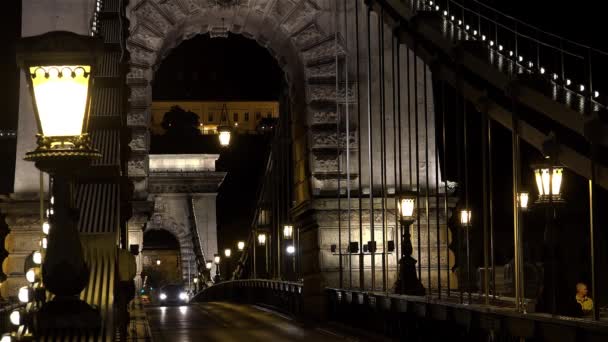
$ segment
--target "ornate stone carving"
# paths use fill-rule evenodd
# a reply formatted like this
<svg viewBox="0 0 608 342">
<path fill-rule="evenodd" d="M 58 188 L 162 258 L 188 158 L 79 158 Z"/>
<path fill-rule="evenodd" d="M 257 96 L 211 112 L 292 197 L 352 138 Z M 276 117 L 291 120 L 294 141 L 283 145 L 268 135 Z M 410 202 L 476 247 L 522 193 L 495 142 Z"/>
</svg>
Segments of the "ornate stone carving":
<svg viewBox="0 0 608 342">
<path fill-rule="evenodd" d="M 316 23 L 312 22 L 310 24 L 294 34 L 292 40 L 295 46 L 300 49 L 303 49 L 308 47 L 315 43 L 316 43 L 323 39 L 325 35 L 319 28 Z"/>
<path fill-rule="evenodd" d="M 135 126 L 140 126 L 147 127 L 148 123 L 146 112 L 142 111 L 133 112 L 133 111 L 128 114 L 127 119 L 127 125 L 132 127 Z"/>
<path fill-rule="evenodd" d="M 313 4 L 308 1 L 301 1 L 298 5 L 295 10 L 291 12 L 282 25 L 283 29 L 288 32 L 292 32 L 298 28 L 303 27 L 307 23 L 311 21 L 318 12 L 316 8 Z"/>
<path fill-rule="evenodd" d="M 280 22 L 281 19 L 294 7 L 295 3 L 294 1 L 290 0 L 276 0 L 272 8 L 271 7 L 271 12 L 270 14 Z"/>
<path fill-rule="evenodd" d="M 323 110 L 321 109 L 313 111 L 312 116 L 312 123 L 313 125 L 336 124 L 338 120 L 338 118 L 334 105 L 334 110 L 326 109 L 328 110 Z"/>
<path fill-rule="evenodd" d="M 318 64 L 312 66 L 306 67 L 305 72 L 307 79 L 314 78 L 335 78 L 336 74 L 336 67 L 335 60 L 328 63 Z"/>
<path fill-rule="evenodd" d="M 336 43 L 335 39 L 330 37 L 319 43 L 302 52 L 302 58 L 306 64 L 310 64 L 319 60 L 334 58 L 335 59 L 336 55 L 341 56 L 345 54 L 345 51 L 340 41 Z"/>
<path fill-rule="evenodd" d="M 336 148 L 342 146 L 346 146 L 346 140 L 347 136 L 346 133 L 342 132 L 339 135 L 336 131 L 322 130 L 312 130 L 312 144 L 313 148 Z M 348 136 L 351 146 L 356 143 L 356 136 L 355 132 L 350 131 Z"/>
<path fill-rule="evenodd" d="M 352 84 L 347 88 L 345 84 L 340 84 L 336 93 L 336 84 L 324 84 L 326 83 L 314 84 L 316 83 L 310 84 L 309 82 L 307 96 L 309 102 L 317 101 L 318 102 L 331 102 L 346 103 L 347 93 L 348 95 L 348 103 L 350 104 L 355 102 L 354 93 L 354 88 Z"/>
<path fill-rule="evenodd" d="M 146 177 L 147 175 L 147 160 L 143 159 L 132 159 L 128 161 L 128 173 L 129 177 Z"/>
<path fill-rule="evenodd" d="M 145 21 L 151 26 L 157 29 L 165 35 L 170 29 L 172 25 L 169 21 L 164 15 L 160 13 L 158 8 L 155 5 L 148 1 L 137 9 L 137 14 L 140 21 Z"/>
<path fill-rule="evenodd" d="M 132 134 L 132 139 L 128 146 L 130 146 L 132 150 L 148 151 L 149 147 L 149 132 L 150 131 L 147 130 L 143 131 L 137 131 Z"/>
</svg>

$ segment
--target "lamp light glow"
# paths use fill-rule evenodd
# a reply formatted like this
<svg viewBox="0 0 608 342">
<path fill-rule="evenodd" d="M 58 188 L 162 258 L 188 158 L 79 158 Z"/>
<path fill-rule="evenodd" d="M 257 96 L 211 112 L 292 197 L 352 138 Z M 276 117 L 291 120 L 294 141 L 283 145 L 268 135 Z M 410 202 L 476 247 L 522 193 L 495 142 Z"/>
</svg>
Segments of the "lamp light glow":
<svg viewBox="0 0 608 342">
<path fill-rule="evenodd" d="M 50 230 L 50 225 L 46 220 L 42 225 L 42 230 L 45 235 L 48 235 Z"/>
<path fill-rule="evenodd" d="M 523 210 L 527 210 L 528 209 L 529 197 L 529 193 L 526 191 L 520 191 L 517 197 L 518 207 Z"/>
<path fill-rule="evenodd" d="M 77 136 L 83 133 L 84 122 L 90 81 L 91 65 L 56 65 L 54 66 L 31 66 L 29 70 L 40 123 L 43 136 Z"/>
<path fill-rule="evenodd" d="M 229 129 L 226 129 L 222 127 L 218 129 L 219 134 L 218 138 L 219 136 L 220 145 L 224 147 L 229 146 L 231 138 L 231 133 Z"/>
<path fill-rule="evenodd" d="M 231 249 L 228 248 L 224 250 L 224 254 L 226 258 L 232 257 L 231 256 Z"/>
<path fill-rule="evenodd" d="M 266 243 L 266 234 L 262 233 L 261 233 L 257 235 L 258 243 L 260 246 L 264 246 Z"/>
<path fill-rule="evenodd" d="M 18 298 L 20 302 L 24 303 L 28 303 L 30 300 L 30 290 L 28 286 L 24 286 L 20 288 L 18 292 Z"/>
<path fill-rule="evenodd" d="M 285 239 L 289 239 L 292 238 L 293 234 L 293 226 L 291 225 L 284 225 L 283 232 L 283 236 Z"/>
<path fill-rule="evenodd" d="M 41 252 L 37 251 L 36 250 L 33 254 L 33 262 L 36 264 L 40 265 L 42 262 L 42 256 Z"/>
<path fill-rule="evenodd" d="M 161 260 L 159 259 L 156 260 L 156 264 L 157 266 L 161 265 Z"/>
<path fill-rule="evenodd" d="M 219 254 L 215 254 L 214 257 L 214 262 L 217 266 L 220 263 L 221 259 L 220 255 Z"/>
<path fill-rule="evenodd" d="M 21 325 L 21 314 L 19 310 L 14 310 L 10 315 L 9 317 L 10 321 L 13 325 L 17 326 Z"/>
<path fill-rule="evenodd" d="M 295 247 L 292 245 L 290 245 L 286 247 L 286 252 L 291 255 L 295 253 Z"/>
<path fill-rule="evenodd" d="M 551 198 L 556 201 L 561 201 L 561 188 L 563 177 L 563 167 L 557 166 L 549 167 L 551 166 L 541 165 L 534 168 L 535 179 L 539 196 L 538 201 L 541 202 L 548 202 Z"/>
<path fill-rule="evenodd" d="M 38 279 L 38 268 L 30 268 L 26 273 L 25 278 L 26 276 L 26 280 L 30 283 L 35 283 Z"/>
<path fill-rule="evenodd" d="M 212 267 L 213 265 L 213 262 L 211 261 L 207 261 L 206 263 L 206 267 L 209 271 Z"/>
<path fill-rule="evenodd" d="M 239 251 L 243 251 L 245 246 L 245 242 L 244 241 L 240 241 L 237 243 L 237 247 Z"/>
<path fill-rule="evenodd" d="M 464 209 L 460 211 L 460 220 L 461 226 L 467 228 L 471 226 L 471 210 L 467 209 Z"/>
<path fill-rule="evenodd" d="M 401 197 L 398 203 L 399 214 L 402 220 L 414 220 L 414 214 L 416 202 L 416 198 L 413 194 L 409 194 Z"/>
</svg>

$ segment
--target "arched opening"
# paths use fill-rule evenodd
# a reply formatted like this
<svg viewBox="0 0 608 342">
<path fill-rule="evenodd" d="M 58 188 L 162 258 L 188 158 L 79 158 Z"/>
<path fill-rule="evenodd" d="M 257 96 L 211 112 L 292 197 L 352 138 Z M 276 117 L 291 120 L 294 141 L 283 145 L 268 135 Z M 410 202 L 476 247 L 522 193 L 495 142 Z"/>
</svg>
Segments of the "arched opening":
<svg viewBox="0 0 608 342">
<path fill-rule="evenodd" d="M 143 270 L 142 275 L 145 282 L 144 290 L 153 290 L 167 284 L 182 283 L 182 269 L 183 265 L 180 253 L 180 245 L 176 237 L 168 231 L 161 229 L 159 230 L 150 230 L 144 233 L 142 256 L 143 254 Z"/>
<path fill-rule="evenodd" d="M 207 34 L 192 37 L 173 49 L 158 66 L 152 84 L 151 125 L 151 155 L 165 154 L 182 155 L 220 155 L 215 165 L 215 171 L 226 172 L 226 176 L 217 191 L 217 234 L 216 249 L 200 251 L 208 261 L 217 253 L 223 257 L 219 270 L 223 280 L 227 278 L 238 262 L 237 243 L 249 238 L 259 188 L 269 150 L 269 145 L 275 136 L 274 128 L 279 124 L 288 100 L 288 92 L 284 74 L 276 60 L 267 50 L 256 42 L 241 35 L 229 34 L 222 38 L 212 38 Z M 231 138 L 229 147 L 218 146 L 218 125 L 227 125 L 231 127 Z M 228 259 L 224 253 L 227 248 L 234 252 Z M 194 222 L 194 229 L 198 229 L 199 222 Z M 212 278 L 215 273 L 215 265 L 211 271 Z M 204 240 L 208 236 L 200 236 Z"/>
</svg>

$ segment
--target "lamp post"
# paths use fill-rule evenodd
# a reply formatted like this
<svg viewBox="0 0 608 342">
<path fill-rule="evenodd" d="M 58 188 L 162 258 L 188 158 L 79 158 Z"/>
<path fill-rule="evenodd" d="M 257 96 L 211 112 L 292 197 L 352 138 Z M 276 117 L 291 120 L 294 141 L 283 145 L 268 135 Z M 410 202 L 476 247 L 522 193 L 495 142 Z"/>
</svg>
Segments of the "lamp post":
<svg viewBox="0 0 608 342">
<path fill-rule="evenodd" d="M 460 210 L 459 218 L 461 227 L 465 230 L 466 255 L 466 267 L 467 277 L 466 275 L 467 283 L 466 285 L 467 289 L 468 299 L 469 305 L 472 301 L 471 290 L 471 266 L 469 233 L 472 226 L 472 221 L 471 223 L 472 215 L 471 210 L 467 208 Z M 462 301 L 462 294 L 461 299 Z"/>
<path fill-rule="evenodd" d="M 221 120 L 220 124 L 217 128 L 219 141 L 221 146 L 225 147 L 229 146 L 231 138 L 231 127 L 227 124 L 228 116 L 228 111 L 225 103 L 222 108 L 220 119 Z"/>
<path fill-rule="evenodd" d="M 398 207 L 401 229 L 401 242 L 402 244 L 399 277 L 397 286 L 397 290 L 402 294 L 415 295 L 425 295 L 425 289 L 417 275 L 416 268 L 417 261 L 412 257 L 413 249 L 411 240 L 410 227 L 416 220 L 416 192 L 406 192 L 399 198 Z"/>
<path fill-rule="evenodd" d="M 555 314 L 557 307 L 557 294 L 556 287 L 557 281 L 556 254 L 556 246 L 558 237 L 555 225 L 556 211 L 556 206 L 564 203 L 561 192 L 561 188 L 563 177 L 563 167 L 553 163 L 549 157 L 544 163 L 537 164 L 532 166 L 534 172 L 536 185 L 538 192 L 538 198 L 535 203 L 539 207 L 545 208 L 546 220 L 544 235 L 543 267 L 544 265 L 542 293 L 539 304 L 542 310 Z"/>
<path fill-rule="evenodd" d="M 219 266 L 221 258 L 219 254 L 215 254 L 214 257 L 214 263 L 216 266 L 216 273 L 214 277 L 214 281 L 215 283 L 219 283 L 221 280 L 220 270 Z"/>
<path fill-rule="evenodd" d="M 515 275 L 514 279 L 516 283 L 515 286 L 519 288 L 519 298 L 515 299 L 520 301 L 518 307 L 522 308 L 523 312 L 526 312 L 525 303 L 525 264 L 523 248 L 523 231 L 524 227 L 523 220 L 523 213 L 528 211 L 529 199 L 529 192 L 522 190 L 517 194 L 518 220 L 517 242 L 516 244 L 517 248 L 515 252 L 515 256 L 514 260 L 515 266 Z"/>
<path fill-rule="evenodd" d="M 226 268 L 228 279 L 229 281 L 231 277 L 230 273 L 232 269 L 231 263 L 231 259 L 232 251 L 229 247 L 224 250 L 224 254 L 226 258 Z"/>
<path fill-rule="evenodd" d="M 265 253 L 265 273 L 269 272 L 268 271 L 268 250 L 266 242 L 267 238 L 267 234 L 264 232 L 259 232 L 257 236 L 257 238 L 259 246 L 260 246 L 264 247 Z"/>
<path fill-rule="evenodd" d="M 293 273 L 295 278 L 295 264 L 296 260 L 295 249 L 295 239 L 294 228 L 292 224 L 285 224 L 283 227 L 283 238 L 286 240 L 291 240 L 291 244 L 287 245 L 286 250 L 287 254 L 291 257 L 292 274 Z"/>
<path fill-rule="evenodd" d="M 72 189 L 76 175 L 91 164 L 92 159 L 98 158 L 102 155 L 91 147 L 88 131 L 90 98 L 96 66 L 103 44 L 98 38 L 80 35 L 71 32 L 55 31 L 38 36 L 23 38 L 18 42 L 17 59 L 24 72 L 31 95 L 38 128 L 36 150 L 27 153 L 25 159 L 34 162 L 37 168 L 50 174 L 53 180 L 54 214 L 48 220 L 53 229 L 49 229 L 48 242 L 42 272 L 42 278 L 47 290 L 55 295 L 53 300 L 44 304 L 38 312 L 36 329 L 43 331 L 51 329 L 100 329 L 101 321 L 99 312 L 77 297 L 88 283 L 89 271 L 85 262 L 77 226 Z"/>
</svg>

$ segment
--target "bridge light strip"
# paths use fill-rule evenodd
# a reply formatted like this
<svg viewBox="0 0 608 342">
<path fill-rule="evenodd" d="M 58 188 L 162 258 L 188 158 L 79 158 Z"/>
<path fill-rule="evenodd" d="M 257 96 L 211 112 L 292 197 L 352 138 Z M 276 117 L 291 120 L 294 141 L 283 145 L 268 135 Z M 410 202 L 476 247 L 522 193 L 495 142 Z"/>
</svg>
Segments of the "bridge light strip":
<svg viewBox="0 0 608 342">
<path fill-rule="evenodd" d="M 443 16 L 447 18 L 452 22 L 456 21 L 456 17 L 454 15 L 450 15 L 448 11 L 444 9 Z M 481 40 L 486 42 L 487 36 L 474 29 L 472 33 L 474 37 L 481 33 Z M 539 67 L 539 72 L 542 76 L 546 73 L 546 69 L 543 67 Z M 598 98 L 600 95 L 599 91 L 593 91 L 592 96 L 594 98 Z M 556 81 L 560 78 L 556 73 L 552 73 L 552 79 Z M 585 85 L 579 85 L 579 90 L 581 93 L 585 91 Z M 534 63 L 530 60 L 528 63 L 528 68 L 531 69 L 534 67 Z M 566 86 L 570 86 L 573 82 L 569 79 L 566 79 L 565 82 Z M 504 46 L 502 45 L 497 45 L 498 51 L 504 51 Z M 524 58 L 520 55 L 517 59 L 520 63 L 524 63 Z M 489 45 L 492 49 L 496 44 L 494 41 L 490 40 Z M 462 19 L 458 19 L 456 23 L 460 26 L 464 25 L 462 20 Z M 509 50 L 508 57 L 513 57 L 515 53 L 511 50 Z M 470 29 L 470 25 L 466 24 L 463 28 L 468 31 Z M 432 7 L 434 3 L 433 1 L 428 1 L 428 4 Z M 436 5 L 435 9 L 440 12 L 440 6 Z"/>
</svg>

